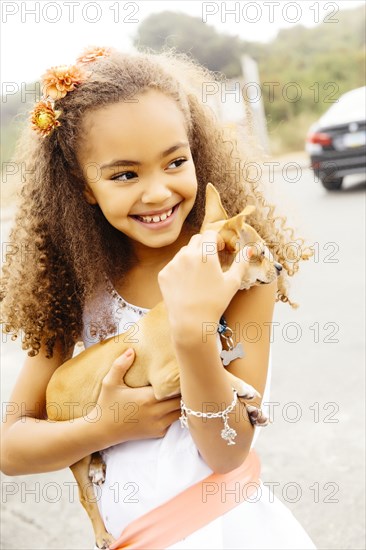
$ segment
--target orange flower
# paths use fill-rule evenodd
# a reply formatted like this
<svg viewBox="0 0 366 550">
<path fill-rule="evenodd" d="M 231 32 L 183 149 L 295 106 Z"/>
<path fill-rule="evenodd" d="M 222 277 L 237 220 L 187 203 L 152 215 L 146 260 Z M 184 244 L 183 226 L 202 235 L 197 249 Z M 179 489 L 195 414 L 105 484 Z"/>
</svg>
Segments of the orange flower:
<svg viewBox="0 0 366 550">
<path fill-rule="evenodd" d="M 89 75 L 83 71 L 80 67 L 74 66 L 61 66 L 51 67 L 42 77 L 43 81 L 44 97 L 50 96 L 54 101 L 65 97 L 68 92 L 74 90 L 75 86 L 86 80 Z"/>
<path fill-rule="evenodd" d="M 60 115 L 61 111 L 54 111 L 54 110 L 50 101 L 42 101 L 38 102 L 31 113 L 32 128 L 44 137 L 50 134 L 53 129 L 60 126 L 60 122 L 57 120 Z"/>
<path fill-rule="evenodd" d="M 77 58 L 77 63 L 85 64 L 93 62 L 97 60 L 98 58 L 107 57 L 111 54 L 111 49 L 109 48 L 93 46 L 93 47 L 86 48 L 82 54 Z"/>
</svg>

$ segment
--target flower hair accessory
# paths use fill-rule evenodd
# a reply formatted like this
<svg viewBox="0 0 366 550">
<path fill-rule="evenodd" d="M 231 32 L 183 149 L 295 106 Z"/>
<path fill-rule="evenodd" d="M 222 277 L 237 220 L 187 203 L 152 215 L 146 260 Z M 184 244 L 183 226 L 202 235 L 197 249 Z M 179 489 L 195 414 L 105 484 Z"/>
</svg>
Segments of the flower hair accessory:
<svg viewBox="0 0 366 550">
<path fill-rule="evenodd" d="M 77 64 L 88 64 L 97 60 L 104 57 L 108 57 L 112 51 L 110 48 L 100 47 L 87 47 L 84 51 L 77 59 Z"/>
<path fill-rule="evenodd" d="M 90 73 L 88 74 L 81 68 L 76 65 L 70 66 L 60 66 L 52 67 L 42 76 L 43 84 L 44 96 L 49 97 L 54 100 L 59 100 L 66 96 L 67 93 L 75 89 L 76 86 L 86 80 Z"/>
<path fill-rule="evenodd" d="M 52 109 L 54 108 L 50 101 L 46 100 L 42 100 L 36 105 L 31 113 L 32 128 L 39 133 L 42 137 L 46 137 L 56 127 L 60 126 L 60 122 L 57 120 L 61 113 L 60 111 Z"/>
<path fill-rule="evenodd" d="M 61 125 L 59 118 L 61 111 L 54 110 L 54 102 L 65 97 L 68 92 L 72 91 L 79 85 L 87 80 L 92 73 L 86 70 L 85 65 L 89 64 L 97 60 L 110 55 L 112 49 L 100 47 L 89 47 L 77 59 L 76 64 L 68 66 L 65 65 L 50 67 L 42 77 L 42 85 L 43 95 L 41 99 L 35 106 L 31 113 L 30 119 L 32 124 L 32 128 L 44 138 L 50 134 L 54 129 Z"/>
</svg>

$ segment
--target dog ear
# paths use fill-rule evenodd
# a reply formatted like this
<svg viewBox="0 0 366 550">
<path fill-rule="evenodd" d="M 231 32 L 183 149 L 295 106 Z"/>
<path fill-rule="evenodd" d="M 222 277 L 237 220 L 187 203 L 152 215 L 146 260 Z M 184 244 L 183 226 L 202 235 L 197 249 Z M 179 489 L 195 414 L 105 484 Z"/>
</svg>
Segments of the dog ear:
<svg viewBox="0 0 366 550">
<path fill-rule="evenodd" d="M 225 248 L 230 252 L 237 250 L 237 244 L 240 239 L 243 225 L 245 225 L 244 222 L 245 218 L 244 214 L 239 214 L 223 222 L 219 232 L 225 242 Z"/>
<path fill-rule="evenodd" d="M 203 222 L 201 232 L 207 224 L 228 219 L 228 215 L 222 205 L 219 193 L 214 186 L 210 183 L 208 183 L 206 189 L 206 195 L 205 214 Z"/>
<path fill-rule="evenodd" d="M 241 213 L 242 214 L 245 216 L 248 216 L 254 212 L 256 208 L 255 207 L 254 205 L 247 205 Z"/>
<path fill-rule="evenodd" d="M 244 224 L 245 218 L 245 214 L 241 213 L 229 219 L 225 222 L 224 227 L 233 231 L 239 235 L 242 228 Z"/>
</svg>

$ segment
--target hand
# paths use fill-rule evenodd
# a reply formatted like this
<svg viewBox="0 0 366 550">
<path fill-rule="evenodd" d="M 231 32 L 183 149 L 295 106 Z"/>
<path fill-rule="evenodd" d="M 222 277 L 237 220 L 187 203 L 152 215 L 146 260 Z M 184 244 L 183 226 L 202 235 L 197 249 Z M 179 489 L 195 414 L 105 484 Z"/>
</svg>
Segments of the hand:
<svg viewBox="0 0 366 550">
<path fill-rule="evenodd" d="M 103 448 L 125 441 L 137 439 L 143 439 L 163 437 L 171 424 L 180 417 L 180 398 L 176 397 L 160 402 L 155 399 L 152 387 L 132 388 L 128 387 L 123 381 L 125 374 L 132 364 L 134 359 L 134 349 L 131 355 L 127 357 L 126 352 L 117 358 L 112 365 L 110 370 L 103 380 L 102 387 L 97 403 L 98 429 Z"/>
<path fill-rule="evenodd" d="M 240 287 L 247 264 L 244 260 L 245 255 L 239 252 L 229 270 L 223 272 L 219 261 L 218 252 L 224 244 L 217 232 L 211 230 L 193 236 L 187 246 L 182 247 L 172 260 L 159 272 L 158 281 L 168 313 L 170 324 L 173 331 L 187 330 L 194 325 L 194 330 L 199 330 L 203 322 L 217 322 Z"/>
</svg>

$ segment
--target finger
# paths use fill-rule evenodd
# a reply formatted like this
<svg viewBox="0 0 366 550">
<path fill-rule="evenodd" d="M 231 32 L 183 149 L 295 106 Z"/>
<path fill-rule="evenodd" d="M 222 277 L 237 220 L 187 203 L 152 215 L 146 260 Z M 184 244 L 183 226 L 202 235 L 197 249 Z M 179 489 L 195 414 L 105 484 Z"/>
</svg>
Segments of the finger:
<svg viewBox="0 0 366 550">
<path fill-rule="evenodd" d="M 157 401 L 162 416 L 169 413 L 173 411 L 180 411 L 180 405 L 181 397 L 176 397 L 174 398 L 166 399 L 162 401 Z"/>
<path fill-rule="evenodd" d="M 219 234 L 221 233 L 217 233 L 217 246 L 219 251 L 223 250 L 225 247 L 225 241 L 221 235 Z"/>
<path fill-rule="evenodd" d="M 165 416 L 164 418 L 164 422 L 166 423 L 167 428 L 174 422 L 178 420 L 180 416 L 180 411 L 173 411 Z"/>
<path fill-rule="evenodd" d="M 219 250 L 218 239 L 221 244 L 222 239 L 216 231 L 211 230 L 207 230 L 200 235 L 201 238 L 199 243 L 198 243 L 201 249 L 201 253 L 203 261 L 206 262 L 211 259 L 215 259 L 219 266 L 218 248 Z"/>
<path fill-rule="evenodd" d="M 238 281 L 239 285 L 243 279 L 244 279 L 248 269 L 251 255 L 251 251 L 250 247 L 246 246 L 241 250 L 238 251 L 229 269 L 224 273 L 224 277 L 231 280 L 233 279 Z"/>
<path fill-rule="evenodd" d="M 113 385 L 122 385 L 126 386 L 123 381 L 125 375 L 127 371 L 131 366 L 133 362 L 135 357 L 135 353 L 133 348 L 129 348 L 113 362 L 111 367 L 108 373 L 104 378 L 104 382 Z"/>
<path fill-rule="evenodd" d="M 207 230 L 201 234 L 201 237 L 204 237 L 204 242 L 211 243 L 213 243 L 216 247 L 216 251 L 221 250 L 225 248 L 225 242 L 223 238 L 218 231 L 211 230 Z"/>
<path fill-rule="evenodd" d="M 170 426 L 179 419 L 180 414 L 177 410 L 173 412 L 168 414 L 163 417 L 162 418 L 160 422 L 161 429 L 162 431 L 162 435 L 165 435 Z"/>
<path fill-rule="evenodd" d="M 204 241 L 216 243 L 217 241 L 218 236 L 218 232 L 211 229 L 210 230 L 206 230 L 202 233 L 200 234 L 201 236 Z"/>
<path fill-rule="evenodd" d="M 180 411 L 181 407 L 181 396 L 173 398 L 172 398 L 167 401 L 166 403 L 167 407 L 167 411 L 171 412 L 172 411 Z"/>
</svg>

